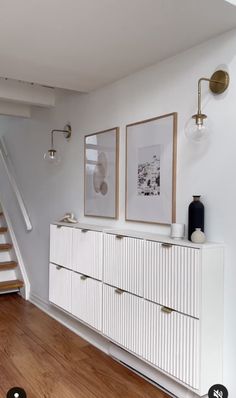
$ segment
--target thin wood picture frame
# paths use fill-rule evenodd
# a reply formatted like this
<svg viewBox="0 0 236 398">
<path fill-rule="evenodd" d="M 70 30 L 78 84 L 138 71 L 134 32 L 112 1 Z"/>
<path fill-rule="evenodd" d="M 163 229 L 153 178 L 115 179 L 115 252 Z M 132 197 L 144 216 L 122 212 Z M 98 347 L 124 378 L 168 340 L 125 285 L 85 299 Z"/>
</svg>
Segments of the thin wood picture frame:
<svg viewBox="0 0 236 398">
<path fill-rule="evenodd" d="M 118 219 L 119 199 L 119 127 L 115 127 L 113 128 L 86 135 L 84 138 L 84 216 L 97 217 L 113 219 Z"/>
<path fill-rule="evenodd" d="M 126 161 L 125 192 L 125 217 L 126 221 L 131 221 L 155 224 L 168 225 L 176 221 L 176 178 L 177 156 L 177 113 L 175 112 L 140 121 L 126 125 Z"/>
</svg>

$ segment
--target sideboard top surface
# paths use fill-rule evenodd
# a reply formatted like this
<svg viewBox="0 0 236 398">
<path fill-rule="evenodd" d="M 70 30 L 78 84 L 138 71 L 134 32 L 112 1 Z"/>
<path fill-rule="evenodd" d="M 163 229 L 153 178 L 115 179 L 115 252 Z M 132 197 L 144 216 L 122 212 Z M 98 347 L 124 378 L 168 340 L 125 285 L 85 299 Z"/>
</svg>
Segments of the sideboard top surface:
<svg viewBox="0 0 236 398">
<path fill-rule="evenodd" d="M 74 228 L 79 229 L 83 229 L 90 230 L 94 231 L 103 232 L 106 227 L 97 225 L 93 225 L 80 223 L 72 223 L 58 222 L 54 222 L 56 223 L 52 223 L 52 225 L 62 226 Z"/>
<path fill-rule="evenodd" d="M 54 225 L 63 226 L 80 229 L 84 229 L 93 231 L 102 232 L 108 234 L 116 235 L 133 238 L 146 240 L 163 243 L 167 243 L 172 245 L 181 246 L 198 249 L 207 249 L 219 247 L 224 247 L 224 244 L 221 242 L 217 243 L 213 242 L 207 242 L 203 244 L 196 244 L 185 239 L 173 239 L 167 235 L 163 235 L 159 234 L 140 231 L 121 229 L 110 228 L 102 226 L 79 223 L 74 224 L 70 223 L 60 222 L 55 222 Z"/>
<path fill-rule="evenodd" d="M 192 248 L 201 249 L 206 249 L 220 247 L 224 247 L 224 243 L 207 242 L 203 244 L 196 244 L 185 239 L 174 239 L 170 237 L 167 235 L 163 235 L 159 234 L 140 231 L 117 229 L 104 229 L 103 232 L 109 234 L 119 235 L 123 236 L 136 238 L 141 239 L 163 243 L 167 243 L 173 245 L 183 246 Z"/>
</svg>

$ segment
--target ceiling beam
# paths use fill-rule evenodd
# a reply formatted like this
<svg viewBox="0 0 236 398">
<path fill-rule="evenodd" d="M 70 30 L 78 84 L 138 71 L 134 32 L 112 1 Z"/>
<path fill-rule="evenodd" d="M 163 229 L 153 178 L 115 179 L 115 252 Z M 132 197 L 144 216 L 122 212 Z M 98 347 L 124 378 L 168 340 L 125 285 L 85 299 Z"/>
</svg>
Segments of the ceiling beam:
<svg viewBox="0 0 236 398">
<path fill-rule="evenodd" d="M 55 90 L 52 88 L 42 86 L 35 84 L 27 83 L 10 79 L 0 78 L 0 101 L 15 102 L 23 104 L 44 107 L 51 107 L 55 106 Z"/>
<path fill-rule="evenodd" d="M 31 109 L 29 105 L 18 103 L 8 102 L 0 101 L 0 115 L 11 116 L 15 116 L 19 117 L 30 118 L 31 116 Z"/>
</svg>

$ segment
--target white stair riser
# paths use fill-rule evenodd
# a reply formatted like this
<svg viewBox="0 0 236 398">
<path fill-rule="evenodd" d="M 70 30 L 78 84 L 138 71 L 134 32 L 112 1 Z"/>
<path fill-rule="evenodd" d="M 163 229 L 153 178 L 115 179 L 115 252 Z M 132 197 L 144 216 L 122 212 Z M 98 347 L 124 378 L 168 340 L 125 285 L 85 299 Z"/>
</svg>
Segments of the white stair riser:
<svg viewBox="0 0 236 398">
<path fill-rule="evenodd" d="M 0 295 L 11 293 L 19 292 L 19 289 L 17 288 L 13 289 L 7 290 L 1 292 L 0 290 Z"/>
<path fill-rule="evenodd" d="M 0 234 L 0 243 L 9 243 L 9 241 L 7 241 L 5 232 L 4 234 Z"/>
<path fill-rule="evenodd" d="M 10 270 L 6 270 L 0 271 L 0 282 L 2 282 L 16 279 L 16 274 L 14 269 Z"/>
<path fill-rule="evenodd" d="M 13 256 L 12 255 L 11 250 L 9 251 L 1 251 L 0 254 L 0 262 L 9 261 L 11 261 Z"/>
<path fill-rule="evenodd" d="M 7 226 L 6 223 L 5 218 L 2 216 L 0 216 L 0 227 L 6 227 Z"/>
</svg>

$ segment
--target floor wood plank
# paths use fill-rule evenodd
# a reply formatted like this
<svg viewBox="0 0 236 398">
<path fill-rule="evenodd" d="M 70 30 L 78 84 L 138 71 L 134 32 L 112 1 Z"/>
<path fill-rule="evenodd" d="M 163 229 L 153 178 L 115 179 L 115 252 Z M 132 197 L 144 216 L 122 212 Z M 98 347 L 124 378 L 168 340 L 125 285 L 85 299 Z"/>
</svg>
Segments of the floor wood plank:
<svg viewBox="0 0 236 398">
<path fill-rule="evenodd" d="M 4 398 L 8 390 L 15 386 L 23 387 L 27 393 L 27 398 L 133 398 L 168 398 L 168 396 L 85 341 L 31 304 L 15 294 L 0 296 L 0 395 Z"/>
</svg>

